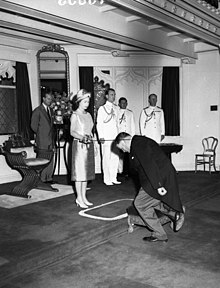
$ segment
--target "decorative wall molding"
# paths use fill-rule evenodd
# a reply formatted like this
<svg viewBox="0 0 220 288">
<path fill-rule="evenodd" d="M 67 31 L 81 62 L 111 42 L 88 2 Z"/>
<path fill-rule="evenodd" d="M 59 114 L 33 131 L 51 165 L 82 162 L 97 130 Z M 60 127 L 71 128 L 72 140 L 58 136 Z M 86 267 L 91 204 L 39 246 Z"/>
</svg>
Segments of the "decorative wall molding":
<svg viewBox="0 0 220 288">
<path fill-rule="evenodd" d="M 148 2 L 165 10 L 180 18 L 181 18 L 196 26 L 205 30 L 215 35 L 220 35 L 220 9 L 217 9 L 206 2 L 201 0 L 158 0 L 145 0 L 145 2 Z"/>
<path fill-rule="evenodd" d="M 145 71 L 146 69 L 147 68 L 131 67 L 117 67 L 115 70 L 115 83 L 121 82 L 119 83 L 126 82 L 133 82 L 137 84 L 135 85 L 139 85 L 143 83 L 147 84 L 148 82 L 147 76 Z"/>
<path fill-rule="evenodd" d="M 216 46 L 219 44 L 220 28 L 220 21 L 219 9 L 214 8 L 210 9 L 197 2 L 197 0 L 140 0 L 130 0 L 129 3 L 125 0 L 120 0 L 119 2 L 116 0 L 111 0 L 111 5 L 115 5 L 121 9 L 125 9 L 131 13 L 135 16 L 140 17 L 146 20 L 154 22 L 156 18 L 156 20 L 158 25 L 161 25 L 188 35 L 190 35 L 199 41 L 205 42 Z M 110 0 L 104 0 L 108 3 L 110 3 Z"/>
<path fill-rule="evenodd" d="M 105 83 L 109 83 L 110 87 L 113 88 L 114 88 L 113 81 L 113 67 L 94 67 L 94 77 L 98 76 L 99 80 L 103 80 Z M 104 73 L 103 71 L 109 71 L 109 74 Z"/>
<path fill-rule="evenodd" d="M 123 82 L 127 82 L 134 83 L 134 85 L 142 85 L 146 86 L 159 85 L 161 86 L 162 80 L 162 67 L 104 67 L 94 67 L 94 77 L 98 77 L 99 79 L 104 81 L 105 83 L 109 83 L 111 88 L 115 88 L 118 83 L 124 85 Z M 103 73 L 103 71 L 109 71 L 109 74 Z"/>
<path fill-rule="evenodd" d="M 195 64 L 195 60 L 187 57 L 183 58 L 181 58 L 181 63 L 184 64 Z"/>
<path fill-rule="evenodd" d="M 1 82 L 2 78 L 13 78 L 13 82 L 17 81 L 16 80 L 16 71 L 14 67 L 15 63 L 12 61 L 4 60 L 0 60 L 0 80 Z"/>
</svg>

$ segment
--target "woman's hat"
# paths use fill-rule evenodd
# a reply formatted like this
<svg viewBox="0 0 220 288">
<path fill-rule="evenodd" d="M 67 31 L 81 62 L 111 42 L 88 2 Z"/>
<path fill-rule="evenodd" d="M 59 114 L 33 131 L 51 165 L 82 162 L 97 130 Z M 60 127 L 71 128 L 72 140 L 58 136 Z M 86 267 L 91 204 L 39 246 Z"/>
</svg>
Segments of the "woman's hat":
<svg viewBox="0 0 220 288">
<path fill-rule="evenodd" d="M 85 89 L 82 89 L 78 91 L 76 97 L 76 102 L 78 102 L 88 97 L 90 98 L 91 97 L 91 93 L 86 91 Z"/>
</svg>

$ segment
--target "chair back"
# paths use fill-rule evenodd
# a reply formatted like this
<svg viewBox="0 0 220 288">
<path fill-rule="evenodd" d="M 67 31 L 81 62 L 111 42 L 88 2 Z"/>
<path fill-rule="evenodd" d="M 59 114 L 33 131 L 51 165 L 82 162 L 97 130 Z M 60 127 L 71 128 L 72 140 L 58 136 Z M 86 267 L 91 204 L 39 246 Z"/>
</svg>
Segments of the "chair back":
<svg viewBox="0 0 220 288">
<path fill-rule="evenodd" d="M 202 140 L 202 143 L 204 151 L 203 153 L 206 154 L 210 154 L 215 155 L 215 151 L 218 144 L 218 139 L 212 136 L 208 137 L 207 137 Z"/>
</svg>

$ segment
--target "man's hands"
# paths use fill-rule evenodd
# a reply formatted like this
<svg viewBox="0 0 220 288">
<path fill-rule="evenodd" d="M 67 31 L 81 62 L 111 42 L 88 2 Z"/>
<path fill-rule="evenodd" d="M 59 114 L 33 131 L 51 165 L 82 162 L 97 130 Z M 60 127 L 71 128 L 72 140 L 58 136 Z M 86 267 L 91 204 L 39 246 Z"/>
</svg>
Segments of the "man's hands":
<svg viewBox="0 0 220 288">
<path fill-rule="evenodd" d="M 102 145 L 103 144 L 105 143 L 105 139 L 104 138 L 100 138 L 99 141 Z"/>
<path fill-rule="evenodd" d="M 167 190 L 163 187 L 161 187 L 156 190 L 158 190 L 158 194 L 161 196 L 164 196 L 167 192 Z"/>
</svg>

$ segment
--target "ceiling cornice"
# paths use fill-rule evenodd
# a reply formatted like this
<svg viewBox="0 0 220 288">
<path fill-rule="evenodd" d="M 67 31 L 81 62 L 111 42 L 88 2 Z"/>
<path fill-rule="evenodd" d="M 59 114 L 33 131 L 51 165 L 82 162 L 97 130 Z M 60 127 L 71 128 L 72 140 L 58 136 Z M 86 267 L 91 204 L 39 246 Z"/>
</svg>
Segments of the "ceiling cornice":
<svg viewBox="0 0 220 288">
<path fill-rule="evenodd" d="M 165 36 L 158 32 L 145 31 L 146 35 L 139 33 L 141 35 L 135 35 L 131 33 L 127 35 L 119 34 L 102 28 L 101 23 L 99 27 L 95 27 L 87 24 L 67 19 L 34 9 L 8 2 L 1 1 L 1 12 L 9 15 L 13 14 L 17 15 L 12 19 L 6 23 L 0 19 L 0 26 L 21 31 L 32 34 L 47 36 L 51 38 L 51 31 L 48 35 L 47 28 L 54 27 L 53 37 L 60 41 L 69 41 L 70 43 L 82 45 L 95 48 L 96 45 L 98 49 L 110 50 L 113 49 L 119 49 L 118 45 L 128 45 L 135 48 L 140 49 L 148 50 L 174 57 L 180 58 L 184 56 L 197 59 L 197 55 L 193 51 L 193 46 L 189 43 L 185 43 L 179 39 L 172 39 L 172 41 L 168 41 Z M 44 24 L 44 31 L 28 26 L 24 25 L 19 26 L 19 22 L 22 18 L 32 21 L 40 22 Z M 67 29 L 73 33 L 75 32 L 74 37 L 65 37 L 65 35 L 58 35 L 56 31 L 58 27 L 60 28 Z M 113 41 L 115 45 L 110 45 L 110 42 L 108 48 L 103 44 L 98 43 L 102 40 Z M 84 34 L 85 42 L 81 39 L 77 39 L 77 35 Z M 105 19 L 105 15 L 101 15 L 97 8 L 97 15 L 103 19 Z M 93 41 L 87 41 L 86 37 L 94 37 Z M 14 21 L 14 18 L 18 22 L 9 23 Z M 161 36 L 162 41 L 157 41 Z"/>
<path fill-rule="evenodd" d="M 133 15 L 148 19 L 171 28 L 175 28 L 175 30 L 178 30 L 191 36 L 213 45 L 218 46 L 220 41 L 220 23 L 216 14 L 213 19 L 212 14 L 204 13 L 200 10 L 195 8 L 195 5 L 191 6 L 186 1 L 182 0 L 171 1 L 165 0 L 105 0 L 105 4 L 111 4 L 111 5 L 128 12 L 133 13 Z"/>
</svg>

